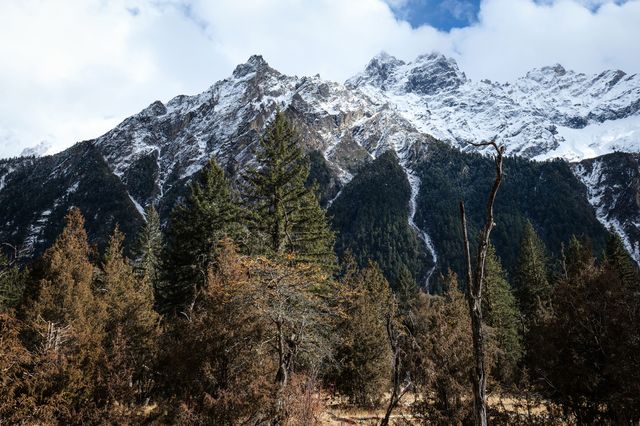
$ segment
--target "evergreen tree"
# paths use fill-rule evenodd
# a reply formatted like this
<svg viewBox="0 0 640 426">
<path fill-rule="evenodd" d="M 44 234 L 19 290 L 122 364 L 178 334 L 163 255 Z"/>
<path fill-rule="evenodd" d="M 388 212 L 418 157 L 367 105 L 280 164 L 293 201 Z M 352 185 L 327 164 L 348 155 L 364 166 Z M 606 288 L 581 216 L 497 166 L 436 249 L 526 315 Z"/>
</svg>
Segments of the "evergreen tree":
<svg viewBox="0 0 640 426">
<path fill-rule="evenodd" d="M 27 424 L 29 419 L 34 421 L 33 410 L 29 403 L 24 403 L 25 399 L 22 393 L 22 388 L 26 374 L 24 366 L 30 364 L 32 360 L 32 354 L 24 345 L 20 336 L 24 329 L 24 324 L 6 312 L 0 312 L 0 369 L 1 373 L 0 378 L 0 419 L 7 424 Z"/>
<path fill-rule="evenodd" d="M 552 288 L 548 279 L 546 250 L 543 243 L 535 231 L 531 223 L 527 222 L 524 227 L 523 234 L 520 244 L 520 248 L 518 262 L 516 269 L 516 294 L 518 298 L 520 309 L 525 319 L 527 326 L 538 322 L 543 315 L 550 307 L 550 303 L 552 292 Z"/>
<path fill-rule="evenodd" d="M 106 346 L 109 362 L 108 385 L 111 400 L 123 403 L 131 403 L 142 400 L 146 384 L 150 380 L 147 369 L 153 358 L 157 332 L 158 316 L 153 308 L 153 293 L 146 279 L 137 276 L 122 252 L 123 234 L 116 228 L 110 240 L 105 256 L 100 283 L 107 313 L 106 330 Z"/>
<path fill-rule="evenodd" d="M 317 201 L 315 188 L 305 186 L 309 171 L 309 165 L 300 148 L 297 133 L 281 111 L 277 111 L 273 122 L 268 128 L 260 143 L 256 157 L 258 168 L 248 170 L 244 177 L 247 182 L 246 199 L 253 213 L 250 219 L 250 226 L 262 236 L 269 253 L 277 255 L 296 252 L 298 260 L 328 265 L 336 263 L 333 249 L 334 237 L 325 214 Z"/>
<path fill-rule="evenodd" d="M 586 242 L 581 242 L 574 234 L 571 238 L 567 246 L 562 245 L 561 270 L 561 275 L 560 279 L 568 280 L 576 282 L 581 282 L 595 274 L 596 268 L 595 260 L 590 245 Z"/>
<path fill-rule="evenodd" d="M 346 318 L 338 327 L 340 334 L 335 356 L 337 364 L 335 383 L 338 390 L 358 406 L 373 406 L 377 404 L 390 383 L 391 363 L 391 353 L 387 339 L 386 322 L 393 305 L 393 300 L 389 285 L 379 268 L 375 264 L 371 264 L 358 272 L 354 263 L 350 263 L 342 282 L 349 294 L 345 308 Z"/>
<path fill-rule="evenodd" d="M 165 269 L 166 277 L 158 287 L 156 296 L 159 310 L 166 312 L 180 310 L 190 305 L 206 281 L 207 269 L 215 263 L 219 242 L 227 236 L 241 241 L 240 209 L 233 199 L 228 181 L 222 169 L 212 158 L 209 163 L 204 167 L 190 186 L 190 193 L 183 202 L 173 209 L 169 234 Z"/>
<path fill-rule="evenodd" d="M 45 278 L 41 281 L 38 297 L 30 311 L 33 318 L 39 318 L 47 322 L 59 325 L 67 325 L 73 323 L 76 329 L 79 322 L 100 329 L 101 325 L 95 321 L 103 319 L 102 308 L 97 302 L 92 290 L 92 283 L 94 268 L 89 259 L 90 255 L 90 249 L 84 225 L 84 218 L 78 209 L 72 208 L 66 216 L 66 226 L 51 248 L 44 254 L 45 272 Z"/>
<path fill-rule="evenodd" d="M 162 337 L 159 365 L 169 366 L 159 378 L 161 387 L 168 395 L 176 395 L 182 400 L 188 400 L 192 413 L 187 424 L 201 424 L 214 423 L 225 426 L 236 425 L 256 414 L 270 411 L 274 389 L 275 363 L 269 353 L 275 345 L 264 342 L 266 324 L 261 319 L 260 305 L 258 301 L 264 292 L 254 281 L 248 279 L 248 260 L 239 254 L 231 240 L 224 239 L 219 249 L 218 268 L 209 270 L 207 282 L 199 302 L 190 313 L 190 321 L 171 321 L 165 328 Z"/>
<path fill-rule="evenodd" d="M 152 203 L 145 210 L 146 222 L 139 233 L 134 251 L 136 270 L 147 279 L 155 286 L 158 281 L 160 272 L 162 254 L 164 245 L 159 215 Z"/>
<path fill-rule="evenodd" d="M 0 250 L 0 313 L 16 308 L 21 303 L 26 284 L 27 272 L 21 270 L 17 264 L 7 256 Z"/>
<path fill-rule="evenodd" d="M 82 215 L 78 209 L 72 208 L 67 215 L 65 228 L 53 245 L 44 255 L 44 278 L 40 283 L 39 293 L 28 312 L 28 323 L 36 339 L 33 350 L 37 353 L 34 375 L 29 377 L 26 386 L 31 394 L 37 395 L 38 404 L 51 407 L 59 421 L 63 423 L 73 422 L 67 416 L 82 417 L 84 411 L 103 402 L 103 367 L 105 363 L 104 343 L 106 315 L 104 306 L 94 293 L 92 287 L 94 268 L 89 259 L 90 249 Z"/>
<path fill-rule="evenodd" d="M 471 409 L 473 405 L 471 381 L 474 359 L 468 306 L 464 294 L 460 291 L 456 275 L 451 271 L 443 278 L 444 296 L 420 295 L 419 303 L 415 309 L 415 329 L 412 333 L 416 343 L 413 353 L 415 358 L 412 363 L 411 374 L 417 398 L 416 403 L 412 405 L 412 410 L 424 424 L 468 424 L 473 419 Z M 491 341 L 487 341 L 487 353 L 492 355 Z M 491 360 L 487 359 L 487 366 L 491 366 Z"/>
<path fill-rule="evenodd" d="M 420 290 L 415 280 L 407 267 L 403 265 L 398 275 L 395 293 L 396 291 L 399 313 L 401 317 L 407 319 L 415 306 L 420 293 Z"/>
<path fill-rule="evenodd" d="M 638 273 L 638 268 L 629 255 L 625 248 L 621 238 L 613 229 L 610 229 L 605 251 L 606 261 L 610 266 L 612 270 L 616 272 L 625 286 L 636 291 L 640 290 L 640 277 Z"/>
<path fill-rule="evenodd" d="M 553 314 L 536 331 L 536 372 L 540 380 L 541 388 L 566 411 L 575 415 L 578 424 L 636 424 L 640 419 L 640 361 L 636 355 L 640 350 L 640 296 L 627 287 L 616 270 L 607 262 L 601 267 L 595 267 L 595 260 L 589 247 L 572 238 L 565 253 L 564 262 L 566 274 L 560 277 L 554 287 L 553 302 Z"/>
<path fill-rule="evenodd" d="M 487 325 L 493 328 L 497 347 L 496 362 L 493 371 L 496 378 L 506 384 L 514 383 L 516 368 L 523 354 L 522 337 L 520 333 L 520 313 L 516 305 L 516 301 L 494 248 L 490 243 L 487 254 L 482 303 L 483 319 Z"/>
</svg>

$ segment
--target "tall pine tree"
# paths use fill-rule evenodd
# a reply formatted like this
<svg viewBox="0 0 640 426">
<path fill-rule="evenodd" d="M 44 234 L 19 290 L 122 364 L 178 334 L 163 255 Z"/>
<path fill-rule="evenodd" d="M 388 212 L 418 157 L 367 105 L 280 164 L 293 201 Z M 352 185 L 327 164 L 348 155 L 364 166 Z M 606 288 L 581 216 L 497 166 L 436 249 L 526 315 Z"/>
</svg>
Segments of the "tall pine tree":
<svg viewBox="0 0 640 426">
<path fill-rule="evenodd" d="M 108 385 L 110 402 L 131 403 L 141 401 L 148 384 L 151 379 L 148 369 L 153 359 L 157 335 L 158 316 L 153 307 L 153 294 L 146 278 L 137 276 L 122 252 L 123 234 L 116 228 L 110 240 L 105 256 L 100 282 L 101 292 L 107 312 L 107 319 L 105 324 L 106 338 L 105 346 L 108 356 Z"/>
<path fill-rule="evenodd" d="M 244 176 L 247 183 L 245 197 L 253 213 L 250 219 L 250 227 L 262 236 L 268 253 L 278 255 L 293 253 L 302 261 L 331 265 L 335 264 L 335 257 L 333 249 L 334 237 L 325 214 L 316 197 L 314 188 L 305 186 L 309 171 L 309 166 L 299 145 L 298 135 L 283 113 L 277 110 L 273 123 L 268 128 L 260 143 L 256 158 L 259 167 L 247 171 Z"/>
<path fill-rule="evenodd" d="M 39 293 L 27 313 L 29 327 L 37 339 L 33 342 L 36 355 L 35 375 L 29 377 L 26 385 L 38 398 L 38 404 L 50 406 L 55 414 L 50 414 L 62 423 L 74 423 L 67 416 L 76 416 L 75 422 L 81 422 L 82 413 L 103 402 L 100 389 L 103 385 L 105 357 L 104 345 L 106 314 L 104 305 L 93 289 L 94 268 L 90 261 L 90 248 L 84 226 L 84 219 L 77 208 L 72 208 L 66 216 L 66 225 L 61 234 L 44 255 L 44 277 L 39 286 Z"/>
<path fill-rule="evenodd" d="M 239 206 L 234 202 L 228 181 L 222 168 L 213 159 L 202 169 L 190 186 L 190 194 L 173 211 L 170 225 L 165 269 L 166 273 L 163 281 L 158 287 L 156 294 L 159 309 L 164 312 L 179 311 L 190 305 L 197 293 L 205 284 L 208 268 L 215 265 L 219 243 L 225 237 L 230 237 L 238 242 L 242 242 L 241 213 Z"/>
<path fill-rule="evenodd" d="M 559 277 L 555 280 L 569 280 L 578 283 L 582 283 L 587 279 L 595 274 L 597 269 L 595 257 L 593 255 L 593 251 L 588 241 L 581 241 L 574 234 L 565 247 L 564 243 L 561 248 L 560 270 Z"/>
<path fill-rule="evenodd" d="M 93 325 L 99 328 L 98 324 L 93 322 L 103 317 L 98 312 L 103 310 L 103 306 L 98 306 L 92 290 L 92 283 L 94 268 L 90 261 L 90 248 L 84 225 L 84 219 L 78 208 L 72 208 L 66 216 L 66 226 L 51 248 L 47 250 L 43 258 L 45 265 L 45 277 L 40 283 L 39 294 L 33 306 L 29 311 L 35 321 L 44 321 L 61 327 L 73 323 L 76 329 L 80 323 L 89 327 Z"/>
<path fill-rule="evenodd" d="M 624 285 L 635 291 L 640 291 L 640 276 L 638 273 L 638 268 L 629 255 L 625 248 L 621 238 L 613 229 L 610 229 L 605 251 L 606 261 L 614 272 L 615 271 Z"/>
<path fill-rule="evenodd" d="M 552 294 L 552 288 L 548 279 L 546 250 L 543 243 L 535 231 L 531 223 L 527 222 L 524 228 L 521 241 L 515 283 L 516 293 L 521 311 L 525 320 L 525 324 L 529 327 L 540 320 L 550 308 L 550 302 Z"/>
<path fill-rule="evenodd" d="M 516 301 L 504 271 L 491 243 L 487 253 L 482 303 L 483 319 L 487 325 L 493 328 L 497 347 L 496 363 L 493 369 L 494 376 L 503 383 L 509 384 L 514 382 L 517 366 L 523 354 L 522 337 L 520 333 L 520 313 L 516 305 Z"/>
<path fill-rule="evenodd" d="M 159 215 L 152 203 L 145 210 L 146 222 L 140 231 L 134 249 L 134 255 L 136 270 L 141 275 L 147 279 L 155 286 L 159 278 L 161 264 L 161 260 L 164 244 Z"/>
<path fill-rule="evenodd" d="M 402 265 L 398 277 L 395 290 L 395 293 L 397 297 L 399 313 L 401 317 L 408 317 L 415 306 L 420 293 L 420 288 L 411 274 L 408 268 L 404 265 Z"/>
<path fill-rule="evenodd" d="M 393 314 L 393 299 L 389 284 L 378 267 L 371 263 L 364 269 L 358 270 L 350 258 L 342 284 L 348 295 L 344 309 L 346 316 L 339 325 L 338 344 L 334 355 L 337 361 L 335 383 L 336 388 L 358 406 L 376 406 L 390 383 L 392 353 L 389 348 L 386 328 L 388 316 Z"/>
</svg>

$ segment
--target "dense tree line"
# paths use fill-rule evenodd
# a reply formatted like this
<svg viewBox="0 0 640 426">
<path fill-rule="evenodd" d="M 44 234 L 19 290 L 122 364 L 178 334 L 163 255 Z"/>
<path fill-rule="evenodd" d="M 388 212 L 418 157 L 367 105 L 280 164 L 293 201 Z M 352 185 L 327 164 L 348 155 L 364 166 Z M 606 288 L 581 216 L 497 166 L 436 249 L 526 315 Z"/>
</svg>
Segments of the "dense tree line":
<svg viewBox="0 0 640 426">
<path fill-rule="evenodd" d="M 9 249 L 0 260 L 0 420 L 9 424 L 313 424 L 319 422 L 325 394 L 357 407 L 380 408 L 390 414 L 403 403 L 406 419 L 417 424 L 467 424 L 473 421 L 471 374 L 473 355 L 469 314 L 462 287 L 454 270 L 445 271 L 440 278 L 441 295 L 421 293 L 412 269 L 420 258 L 401 259 L 394 245 L 388 245 L 388 236 L 369 234 L 363 218 L 375 216 L 368 205 L 336 205 L 333 209 L 368 247 L 379 244 L 376 253 L 350 251 L 332 232 L 309 176 L 310 168 L 297 143 L 295 131 L 279 112 L 257 148 L 255 168 L 245 170 L 238 183 L 231 183 L 214 159 L 200 172 L 164 230 L 153 206 L 149 206 L 131 260 L 122 253 L 124 236 L 116 225 L 104 251 L 89 244 L 81 211 L 70 209 L 64 229 L 40 260 L 26 269 L 15 263 Z M 640 280 L 637 268 L 613 232 L 599 261 L 589 243 L 574 237 L 563 242 L 557 252 L 546 247 L 533 224 L 525 221 L 512 231 L 521 237 L 509 270 L 498 255 L 500 237 L 488 248 L 483 304 L 490 395 L 512 395 L 537 409 L 508 415 L 494 402 L 490 402 L 490 421 L 495 424 L 603 423 L 622 424 L 640 421 Z M 399 227 L 397 246 L 416 248 L 417 240 L 406 223 L 406 214 L 394 215 L 392 209 L 379 220 Z M 394 193 L 388 202 L 401 204 L 409 189 L 402 182 L 397 192 L 380 184 L 378 194 Z M 391 155 L 381 157 L 388 177 L 397 175 Z M 333 252 L 337 239 L 339 260 Z"/>
<path fill-rule="evenodd" d="M 604 248 L 607 233 L 605 228 L 599 223 L 586 199 L 584 186 L 573 174 L 568 163 L 562 160 L 537 162 L 518 157 L 504 157 L 504 181 L 495 202 L 495 228 L 492 233 L 492 240 L 503 267 L 511 276 L 515 276 L 519 253 L 519 243 L 527 222 L 531 221 L 551 256 L 559 256 L 562 244 L 567 242 L 572 235 L 590 239 L 598 256 Z M 468 214 L 469 236 L 475 236 L 483 222 L 487 192 L 494 178 L 494 167 L 491 159 L 477 153 L 463 152 L 438 141 L 430 147 L 428 155 L 417 167 L 421 182 L 417 203 L 416 223 L 429 234 L 438 250 L 439 268 L 443 274 L 450 268 L 460 275 L 464 270 L 464 260 L 460 226 L 457 210 L 458 202 L 464 198 Z"/>
<path fill-rule="evenodd" d="M 346 185 L 341 194 L 329 208 L 329 214 L 332 218 L 332 226 L 338 233 L 336 243 L 336 252 L 341 256 L 349 250 L 358 264 L 363 268 L 371 260 L 376 262 L 395 288 L 400 274 L 408 272 L 416 279 L 424 275 L 429 266 L 419 239 L 407 222 L 411 189 L 405 173 L 399 163 L 395 152 L 389 151 L 377 157 L 374 161 L 367 165 Z"/>
</svg>

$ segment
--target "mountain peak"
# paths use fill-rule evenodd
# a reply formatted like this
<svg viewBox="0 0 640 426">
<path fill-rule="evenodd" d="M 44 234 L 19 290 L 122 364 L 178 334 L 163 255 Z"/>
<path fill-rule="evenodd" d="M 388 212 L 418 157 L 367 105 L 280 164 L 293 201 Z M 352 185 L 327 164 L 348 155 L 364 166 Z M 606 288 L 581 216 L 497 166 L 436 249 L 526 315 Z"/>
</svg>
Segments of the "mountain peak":
<svg viewBox="0 0 640 426">
<path fill-rule="evenodd" d="M 268 63 L 264 59 L 261 55 L 253 55 L 243 64 L 238 65 L 233 72 L 233 76 L 237 78 L 246 76 L 251 73 L 256 72 L 270 68 Z"/>
<path fill-rule="evenodd" d="M 371 59 L 366 68 L 379 66 L 382 64 L 391 64 L 395 66 L 400 65 L 406 64 L 401 60 L 400 60 L 384 51 L 381 51 Z"/>
<path fill-rule="evenodd" d="M 347 85 L 355 87 L 365 84 L 373 85 L 384 89 L 388 84 L 393 83 L 391 76 L 397 68 L 404 65 L 406 63 L 383 51 L 381 51 L 370 60 L 363 72 L 362 72 L 346 81 Z"/>
<path fill-rule="evenodd" d="M 553 82 L 559 78 L 564 76 L 570 72 L 565 69 L 561 64 L 557 63 L 549 66 L 544 66 L 540 68 L 535 68 L 528 72 L 525 77 L 528 79 L 533 80 L 541 84 Z"/>
<path fill-rule="evenodd" d="M 376 87 L 386 91 L 390 89 L 401 92 L 409 92 L 425 94 L 432 94 L 444 89 L 455 88 L 465 83 L 467 79 L 464 73 L 460 71 L 455 60 L 437 52 L 421 55 L 416 58 L 412 63 L 406 63 L 384 52 L 380 52 L 368 63 L 364 71 L 348 80 L 347 85 L 353 87 L 368 85 Z"/>
<path fill-rule="evenodd" d="M 411 63 L 411 69 L 407 77 L 407 82 L 404 89 L 408 92 L 415 92 L 425 94 L 432 94 L 444 89 L 451 89 L 456 88 L 463 84 L 467 81 L 466 75 L 459 70 L 457 62 L 452 58 L 447 57 L 439 52 L 431 52 L 433 53 L 418 56 L 415 61 Z"/>
<path fill-rule="evenodd" d="M 30 157 L 28 156 L 40 157 L 46 155 L 52 147 L 51 143 L 47 141 L 43 140 L 38 144 L 34 146 L 23 149 L 20 155 L 22 157 Z"/>
<path fill-rule="evenodd" d="M 257 67 L 261 67 L 268 66 L 268 64 L 264 59 L 262 55 L 253 55 L 248 59 L 247 63 L 253 65 Z"/>
</svg>

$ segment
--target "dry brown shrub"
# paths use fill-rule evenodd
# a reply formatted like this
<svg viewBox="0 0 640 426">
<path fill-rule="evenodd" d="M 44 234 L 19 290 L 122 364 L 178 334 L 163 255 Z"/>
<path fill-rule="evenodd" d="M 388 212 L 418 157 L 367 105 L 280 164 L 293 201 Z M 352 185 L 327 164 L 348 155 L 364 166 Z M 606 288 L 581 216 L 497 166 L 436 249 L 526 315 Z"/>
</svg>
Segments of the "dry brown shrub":
<svg viewBox="0 0 640 426">
<path fill-rule="evenodd" d="M 322 398 L 318 382 L 314 376 L 308 376 L 301 374 L 294 374 L 291 378 L 290 382 L 285 392 L 285 405 L 287 418 L 285 424 L 288 426 L 309 426 L 319 424 L 321 416 L 326 408 Z"/>
</svg>

